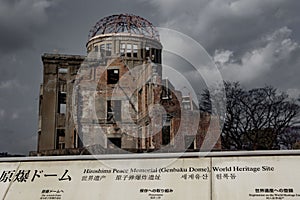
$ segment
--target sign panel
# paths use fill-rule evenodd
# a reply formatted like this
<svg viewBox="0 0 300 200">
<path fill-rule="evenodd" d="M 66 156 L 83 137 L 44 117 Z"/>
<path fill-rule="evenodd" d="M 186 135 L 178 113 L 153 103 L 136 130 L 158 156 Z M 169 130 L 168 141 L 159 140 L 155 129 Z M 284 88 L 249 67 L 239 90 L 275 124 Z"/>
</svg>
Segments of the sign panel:
<svg viewBox="0 0 300 200">
<path fill-rule="evenodd" d="M 210 158 L 200 159 L 185 158 L 187 159 L 156 159 L 114 160 L 98 161 L 100 160 L 86 161 L 65 161 L 23 162 L 15 173 L 15 179 L 11 181 L 11 185 L 4 199 L 12 200 L 19 199 L 41 199 L 45 200 L 56 199 L 99 199 L 104 200 L 127 199 L 150 199 L 164 199 L 168 200 L 183 199 L 187 198 L 192 199 L 210 199 Z M 2 187 L 3 182 L 1 182 L 0 187 Z"/>
<path fill-rule="evenodd" d="M 0 161 L 0 198 L 1 196 L 3 200 L 7 192 L 9 187 L 14 180 L 14 174 L 17 170 L 20 163 L 19 162 L 9 163 L 1 163 Z"/>
<path fill-rule="evenodd" d="M 105 200 L 125 199 L 138 200 L 144 199 L 175 200 L 189 199 L 194 200 L 222 200 L 226 199 L 235 200 L 247 199 L 252 200 L 270 200 L 274 199 L 287 200 L 300 199 L 300 173 L 299 169 L 300 163 L 300 156 L 240 156 L 197 158 L 140 158 L 101 160 L 71 160 L 59 161 L 55 160 L 12 162 L 0 163 L 0 199 L 10 200 L 23 199 L 30 199 L 51 200 L 55 199 L 64 200 L 100 199 Z"/>
<path fill-rule="evenodd" d="M 235 199 L 238 200 L 242 199 L 257 200 L 287 200 L 300 199 L 300 169 L 299 171 L 300 161 L 299 156 L 278 156 L 256 157 L 250 156 L 252 157 L 239 157 L 217 158 L 212 158 L 212 176 L 213 200 Z"/>
</svg>

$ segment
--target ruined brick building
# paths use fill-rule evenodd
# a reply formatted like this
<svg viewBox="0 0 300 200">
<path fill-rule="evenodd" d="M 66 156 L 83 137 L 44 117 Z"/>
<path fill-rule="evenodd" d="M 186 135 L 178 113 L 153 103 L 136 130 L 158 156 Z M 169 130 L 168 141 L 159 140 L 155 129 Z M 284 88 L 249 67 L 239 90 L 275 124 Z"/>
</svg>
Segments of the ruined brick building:
<svg viewBox="0 0 300 200">
<path fill-rule="evenodd" d="M 103 18 L 96 24 L 90 32 L 88 41 L 86 46 L 88 55 L 84 56 L 53 54 L 43 54 L 42 59 L 44 68 L 43 81 L 40 90 L 38 143 L 37 155 L 85 154 L 89 152 L 94 153 L 113 153 L 125 151 L 136 152 L 150 152 L 155 151 L 164 152 L 195 151 L 200 149 L 204 139 L 208 132 L 210 124 L 215 123 L 210 131 L 219 131 L 217 120 L 213 121 L 209 115 L 201 114 L 190 96 L 183 96 L 181 92 L 175 89 L 170 80 L 162 78 L 162 46 L 159 39 L 158 31 L 146 20 L 137 16 L 125 14 L 120 14 Z M 221 146 L 219 139 L 214 148 L 218 150 Z"/>
</svg>

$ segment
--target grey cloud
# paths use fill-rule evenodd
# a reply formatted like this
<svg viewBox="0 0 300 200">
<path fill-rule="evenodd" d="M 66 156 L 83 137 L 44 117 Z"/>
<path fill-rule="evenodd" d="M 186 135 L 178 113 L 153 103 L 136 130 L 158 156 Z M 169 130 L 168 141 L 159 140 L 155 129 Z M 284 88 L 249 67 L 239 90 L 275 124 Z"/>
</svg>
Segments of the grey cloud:
<svg viewBox="0 0 300 200">
<path fill-rule="evenodd" d="M 54 4 L 52 1 L 42 0 L 32 0 L 20 1 L 16 0 L 12 1 L 4 0 L 6 1 L 0 1 L 0 30 L 1 28 L 0 37 L 1 37 L 0 44 L 0 51 L 3 53 L 8 53 L 12 51 L 19 50 L 25 48 L 32 48 L 35 37 L 42 33 L 46 25 L 47 20 L 47 16 L 46 9 Z"/>
<path fill-rule="evenodd" d="M 296 0 L 287 1 L 283 0 L 242 0 L 238 1 L 228 0 L 188 0 L 184 2 L 178 0 L 170 2 L 171 1 L 153 0 L 151 4 L 161 11 L 158 13 L 162 19 L 160 25 L 176 29 L 185 33 L 188 33 L 206 47 L 209 52 L 213 53 L 215 49 L 227 49 L 242 53 L 250 47 L 260 45 L 255 41 L 264 35 L 284 26 L 295 28 L 300 19 L 298 12 L 300 6 L 300 2 Z"/>
<path fill-rule="evenodd" d="M 300 5 L 300 1 L 294 0 L 287 1 L 283 0 L 195 0 L 188 0 L 184 2 L 177 0 L 173 1 L 169 0 L 153 0 L 150 4 L 159 10 L 158 15 L 161 19 L 159 26 L 173 28 L 191 36 L 203 45 L 210 54 L 214 55 L 215 61 L 219 61 L 219 66 L 225 79 L 241 81 L 249 87 L 257 87 L 269 84 L 284 90 L 291 88 L 300 88 L 299 80 L 300 70 L 299 71 L 300 56 L 298 46 L 300 39 L 300 29 L 299 25 L 300 19 L 299 11 Z"/>
<path fill-rule="evenodd" d="M 227 57 L 223 63 L 219 63 L 222 74 L 226 80 L 235 80 L 246 84 L 249 86 L 262 86 L 265 84 L 269 84 L 284 89 L 299 87 L 299 81 L 297 77 L 300 73 L 300 69 L 296 66 L 299 64 L 300 48 L 299 44 L 290 38 L 292 33 L 292 31 L 286 27 L 282 27 L 271 34 L 266 36 L 262 42 L 262 43 L 266 43 L 265 46 L 252 49 L 244 53 L 241 57 L 241 62 L 234 62 L 234 58 Z M 226 51 L 216 51 L 215 58 L 218 58 L 225 54 L 228 50 Z M 235 54 L 231 52 L 233 56 Z"/>
</svg>

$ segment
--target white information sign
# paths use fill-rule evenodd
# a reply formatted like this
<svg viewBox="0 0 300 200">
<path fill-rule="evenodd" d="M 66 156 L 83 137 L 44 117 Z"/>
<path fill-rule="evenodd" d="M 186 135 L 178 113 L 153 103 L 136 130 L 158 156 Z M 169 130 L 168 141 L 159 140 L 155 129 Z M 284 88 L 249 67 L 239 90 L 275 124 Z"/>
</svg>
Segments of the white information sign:
<svg viewBox="0 0 300 200">
<path fill-rule="evenodd" d="M 139 200 L 144 199 L 164 199 L 169 200 L 184 199 L 188 197 L 191 199 L 210 199 L 210 158 L 196 159 L 189 158 L 187 159 L 152 159 L 120 160 L 98 161 L 100 160 L 86 161 L 71 161 L 27 162 L 21 163 L 18 170 L 15 173 L 15 177 L 11 180 L 11 184 L 7 193 L 2 195 L 4 200 L 29 199 L 41 199 L 45 200 L 58 199 L 74 200 L 77 199 L 98 199 L 105 200 L 128 199 L 135 199 Z M 1 188 L 3 184 L 8 184 L 8 180 L 5 182 L 0 182 Z M 0 173 L 9 171 L 8 169 L 2 170 L 2 168 Z"/>
<path fill-rule="evenodd" d="M 180 200 L 184 199 L 195 200 L 242 200 L 246 199 L 253 200 L 293 200 L 300 199 L 300 156 L 242 156 L 195 158 L 140 158 L 100 160 L 71 160 L 59 161 L 55 160 L 10 162 L 0 162 L 0 199 L 9 200 L 27 199 L 32 200 L 78 200 L 87 199 L 92 200 L 96 199 L 107 200 L 125 199 L 136 200 L 150 200 L 154 199 L 165 200 Z"/>
<path fill-rule="evenodd" d="M 5 197 L 6 193 L 8 190 L 10 185 L 12 184 L 13 180 L 14 174 L 17 170 L 20 163 L 16 162 L 12 163 L 2 163 L 0 162 L 0 197 L 2 197 L 2 199 L 4 199 L 3 197 Z"/>
<path fill-rule="evenodd" d="M 212 176 L 213 200 L 235 199 L 238 200 L 244 199 L 255 200 L 300 200 L 300 156 L 278 156 L 256 157 L 250 156 L 252 157 L 239 157 L 217 158 L 212 158 Z"/>
</svg>

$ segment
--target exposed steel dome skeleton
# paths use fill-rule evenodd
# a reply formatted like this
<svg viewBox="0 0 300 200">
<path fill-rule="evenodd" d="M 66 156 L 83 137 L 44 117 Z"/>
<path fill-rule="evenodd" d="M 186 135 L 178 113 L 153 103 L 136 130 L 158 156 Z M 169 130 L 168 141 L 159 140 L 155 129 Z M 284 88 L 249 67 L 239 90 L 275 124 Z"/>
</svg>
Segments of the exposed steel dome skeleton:
<svg viewBox="0 0 300 200">
<path fill-rule="evenodd" d="M 97 22 L 95 26 L 90 30 L 89 35 L 89 39 L 97 35 L 115 33 L 128 33 L 132 34 L 141 35 L 152 38 L 153 39 L 159 40 L 159 34 L 155 27 L 152 24 L 152 23 L 145 19 L 141 17 L 129 14 L 120 14 L 118 15 L 113 15 L 103 18 Z"/>
</svg>

